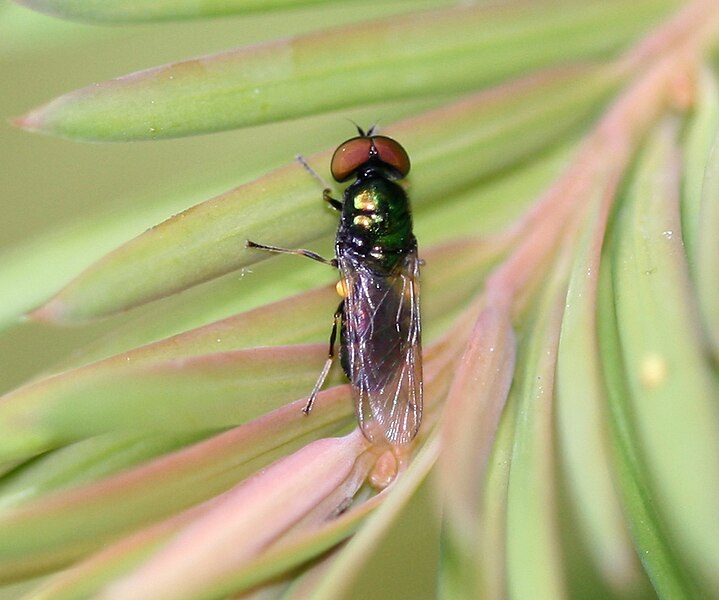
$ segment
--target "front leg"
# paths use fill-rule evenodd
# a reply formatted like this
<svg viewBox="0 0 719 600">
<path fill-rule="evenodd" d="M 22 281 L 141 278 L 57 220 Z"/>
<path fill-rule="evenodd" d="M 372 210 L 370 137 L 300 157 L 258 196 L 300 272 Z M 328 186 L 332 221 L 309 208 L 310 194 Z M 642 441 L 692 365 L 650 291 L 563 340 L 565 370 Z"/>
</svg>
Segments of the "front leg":
<svg viewBox="0 0 719 600">
<path fill-rule="evenodd" d="M 323 199 L 335 209 L 341 212 L 342 208 L 342 202 L 336 199 L 331 196 L 331 191 L 328 187 L 323 190 Z"/>
<path fill-rule="evenodd" d="M 266 245 L 253 242 L 249 240 L 246 240 L 246 248 L 256 248 L 272 252 L 279 253 L 293 254 L 306 257 L 315 261 L 332 266 L 337 269 L 338 265 L 336 258 L 331 259 L 327 259 L 314 252 L 304 249 L 290 249 Z"/>
<path fill-rule="evenodd" d="M 305 160 L 301 155 L 297 155 L 296 159 L 310 175 L 318 181 L 323 187 L 323 199 L 334 208 L 337 210 L 342 210 L 342 203 L 331 196 L 331 188 L 328 184 Z"/>
</svg>

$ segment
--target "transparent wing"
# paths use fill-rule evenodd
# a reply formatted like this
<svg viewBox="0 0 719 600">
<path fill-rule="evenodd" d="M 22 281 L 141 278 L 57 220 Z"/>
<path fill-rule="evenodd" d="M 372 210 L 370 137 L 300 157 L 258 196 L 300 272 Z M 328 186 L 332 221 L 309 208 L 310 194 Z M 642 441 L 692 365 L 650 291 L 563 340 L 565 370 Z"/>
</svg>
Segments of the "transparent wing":
<svg viewBox="0 0 719 600">
<path fill-rule="evenodd" d="M 398 444 L 408 443 L 416 434 L 420 423 L 422 410 L 422 374 L 419 299 L 419 262 L 415 247 L 396 270 L 388 276 L 379 276 L 364 264 L 349 257 L 338 259 L 347 294 L 344 304 L 342 335 L 342 360 L 353 387 L 353 393 L 358 420 L 363 433 L 372 442 Z"/>
</svg>

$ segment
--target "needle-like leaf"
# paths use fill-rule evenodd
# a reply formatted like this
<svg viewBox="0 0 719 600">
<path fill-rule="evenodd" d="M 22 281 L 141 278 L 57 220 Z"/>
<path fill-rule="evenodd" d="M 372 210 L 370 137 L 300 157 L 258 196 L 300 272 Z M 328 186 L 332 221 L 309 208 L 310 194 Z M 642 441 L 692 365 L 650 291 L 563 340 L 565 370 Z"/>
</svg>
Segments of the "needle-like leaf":
<svg viewBox="0 0 719 600">
<path fill-rule="evenodd" d="M 0 320 L 9 323 L 23 309 L 36 319 L 4 335 L 108 316 L 143 306 L 70 357 L 55 351 L 56 366 L 0 398 L 0 598 L 341 599 L 392 579 L 404 598 L 719 598 L 719 380 L 717 378 L 719 7 L 715 0 L 513 0 L 421 12 L 445 0 L 351 6 L 369 20 L 311 34 L 291 20 L 281 23 L 288 38 L 152 69 L 70 93 L 18 120 L 21 125 L 51 134 L 94 141 L 185 136 L 358 106 L 365 127 L 375 118 L 404 120 L 380 129 L 398 140 L 411 155 L 412 221 L 422 257 L 423 424 L 411 444 L 389 448 L 364 440 L 353 416 L 351 387 L 340 373 L 347 325 L 339 329 L 340 354 L 310 416 L 300 410 L 327 354 L 337 272 L 313 262 L 245 248 L 246 239 L 285 247 L 308 247 L 330 257 L 337 217 L 322 209 L 332 139 L 321 118 L 307 120 L 308 150 L 326 149 L 306 158 L 319 179 L 288 157 L 304 150 L 281 137 L 303 123 L 243 132 L 233 156 L 262 176 L 199 204 L 184 191 L 176 201 L 166 191 L 135 210 L 129 198 L 122 198 L 127 215 L 113 222 L 53 232 L 0 260 Z M 88 20 L 159 20 L 239 11 L 242 0 L 31 0 L 38 8 Z M 423 520 L 406 528 L 418 487 L 432 470 L 436 504 L 421 503 Z M 402 563 L 422 571 L 420 590 L 398 571 Z M 272 146 L 272 159 L 243 161 L 244 153 Z M 332 20 L 332 12 L 309 8 L 302 15 Z M 439 552 L 439 595 L 430 582 Z M 359 314 L 372 327 L 380 311 Z M 378 102 L 395 116 L 372 115 Z M 288 5 L 320 4 L 321 0 L 287 0 Z M 198 200 L 227 188 L 220 181 Z"/>
<path fill-rule="evenodd" d="M 615 0 L 585 5 L 568 0 L 556 1 L 543 0 L 530 3 L 516 1 L 500 7 L 479 4 L 407 15 L 284 40 L 159 67 L 72 92 L 18 119 L 16 124 L 27 129 L 94 141 L 153 139 L 188 135 L 253 125 L 374 102 L 467 91 L 485 84 L 561 62 L 569 55 L 576 60 L 595 59 L 620 46 L 676 2 L 652 0 L 635 0 L 631 5 Z"/>
<path fill-rule="evenodd" d="M 15 0 L 30 8 L 63 18 L 94 22 L 121 23 L 190 19 L 238 14 L 248 14 L 283 9 L 301 8 L 309 6 L 328 4 L 332 0 L 153 0 L 105 0 L 100 3 L 87 2 L 87 0 Z M 344 0 L 349 4 L 357 0 Z"/>
<path fill-rule="evenodd" d="M 616 226 L 616 243 L 612 259 L 613 287 L 615 297 L 616 333 L 607 335 L 607 343 L 617 335 L 615 351 L 620 358 L 627 388 L 622 387 L 615 365 L 610 376 L 616 434 L 621 441 L 623 481 L 629 509 L 634 515 L 632 526 L 639 545 L 641 558 L 655 586 L 669 595 L 690 593 L 696 584 L 718 591 L 716 554 L 708 550 L 719 534 L 714 512 L 719 502 L 719 422 L 716 412 L 717 384 L 704 355 L 679 224 L 679 161 L 676 146 L 678 124 L 671 118 L 662 122 L 647 144 Z M 631 464 L 636 483 L 628 481 L 626 469 Z"/>
<path fill-rule="evenodd" d="M 171 294 L 266 258 L 268 253 L 245 247 L 246 240 L 297 247 L 332 231 L 337 225 L 330 211 L 321 211 L 321 192 L 317 182 L 296 162 L 252 182 L 184 211 L 122 246 L 88 269 L 32 316 L 45 320 L 72 320 L 102 316 Z M 412 198 L 417 205 L 439 201 L 491 171 L 516 164 L 575 126 L 591 112 L 617 81 L 617 71 L 605 69 L 571 69 L 512 84 L 491 93 L 481 94 L 408 120 L 385 131 L 403 140 L 413 157 L 414 168 L 420 174 L 411 181 L 418 191 Z M 309 164 L 328 165 L 331 153 L 327 151 L 309 158 Z"/>
</svg>

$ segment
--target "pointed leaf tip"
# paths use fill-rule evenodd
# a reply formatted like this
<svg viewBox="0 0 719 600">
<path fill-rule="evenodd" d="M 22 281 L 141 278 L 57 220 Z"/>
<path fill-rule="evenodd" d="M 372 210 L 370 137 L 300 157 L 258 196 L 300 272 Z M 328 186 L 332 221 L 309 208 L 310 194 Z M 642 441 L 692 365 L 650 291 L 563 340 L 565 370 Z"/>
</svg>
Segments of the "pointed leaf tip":
<svg viewBox="0 0 719 600">
<path fill-rule="evenodd" d="M 24 318 L 29 321 L 39 323 L 58 323 L 64 321 L 67 315 L 66 304 L 56 299 L 53 299 L 45 304 L 25 314 Z"/>
<path fill-rule="evenodd" d="M 7 118 L 7 121 L 11 126 L 28 131 L 34 132 L 38 132 L 42 130 L 40 123 L 39 112 L 38 110 L 33 110 L 21 116 Z"/>
</svg>

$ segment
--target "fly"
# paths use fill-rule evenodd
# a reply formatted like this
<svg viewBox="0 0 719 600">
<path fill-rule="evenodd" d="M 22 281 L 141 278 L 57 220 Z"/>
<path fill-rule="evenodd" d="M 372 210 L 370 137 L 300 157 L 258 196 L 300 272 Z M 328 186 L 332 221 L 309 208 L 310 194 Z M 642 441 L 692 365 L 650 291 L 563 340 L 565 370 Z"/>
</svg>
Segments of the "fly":
<svg viewBox="0 0 719 600">
<path fill-rule="evenodd" d="M 400 445 L 410 442 L 418 432 L 422 411 L 422 371 L 419 299 L 419 259 L 408 198 L 404 190 L 396 181 L 405 178 L 410 169 L 410 159 L 402 146 L 391 138 L 374 134 L 374 127 L 366 133 L 358 127 L 358 136 L 341 143 L 332 157 L 330 170 L 333 178 L 340 183 L 355 179 L 344 191 L 342 201 L 333 198 L 329 189 L 323 191 L 323 199 L 341 214 L 335 242 L 335 258 L 328 260 L 309 250 L 280 248 L 247 241 L 247 246 L 276 252 L 301 255 L 340 269 L 340 278 L 337 287 L 341 300 L 335 313 L 330 337 L 328 358 L 303 410 L 309 414 L 333 362 L 339 324 L 341 365 L 351 384 L 356 414 L 362 432 L 372 443 Z"/>
</svg>

